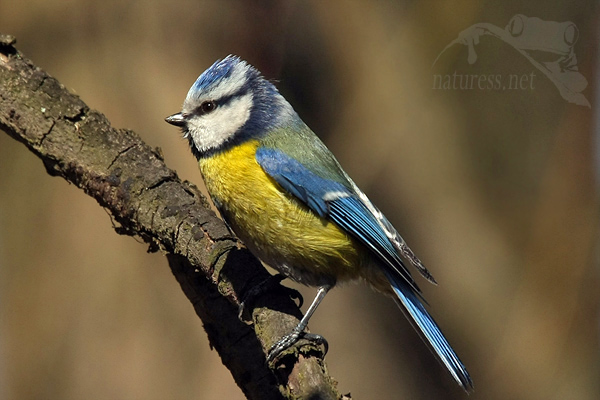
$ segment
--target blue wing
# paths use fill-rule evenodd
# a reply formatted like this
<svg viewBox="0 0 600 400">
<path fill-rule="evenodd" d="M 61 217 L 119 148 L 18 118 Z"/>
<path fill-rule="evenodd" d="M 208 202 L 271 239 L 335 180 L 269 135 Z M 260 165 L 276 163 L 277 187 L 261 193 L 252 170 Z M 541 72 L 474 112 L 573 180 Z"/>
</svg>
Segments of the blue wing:
<svg viewBox="0 0 600 400">
<path fill-rule="evenodd" d="M 398 298 L 397 301 L 417 329 L 431 346 L 434 352 L 459 384 L 468 391 L 472 386 L 472 381 L 464 366 L 455 353 L 432 318 L 421 303 L 422 298 L 418 287 L 403 262 L 398 251 L 386 233 L 392 225 L 382 216 L 376 217 L 372 211 L 373 207 L 365 204 L 354 190 L 352 185 L 340 170 L 338 180 L 327 179 L 280 151 L 262 146 L 256 153 L 256 159 L 262 169 L 287 191 L 299 199 L 320 216 L 329 218 L 371 250 L 381 262 L 379 263 Z M 330 170 L 327 176 L 333 176 Z"/>
<path fill-rule="evenodd" d="M 266 173 L 270 176 L 287 191 L 302 201 L 312 210 L 324 218 L 328 213 L 327 201 L 324 200 L 326 194 L 332 192 L 349 193 L 348 188 L 341 183 L 322 178 L 311 172 L 299 162 L 279 151 L 268 148 L 262 147 L 256 151 L 256 160 Z"/>
<path fill-rule="evenodd" d="M 383 261 L 382 265 L 400 275 L 418 294 L 420 291 L 396 250 L 375 218 L 368 208 L 356 195 L 352 190 L 349 181 L 345 185 L 340 182 L 324 178 L 311 171 L 298 161 L 277 150 L 261 147 L 256 151 L 256 160 L 263 169 L 269 175 L 287 191 L 302 201 L 312 210 L 321 216 L 329 218 L 353 236 L 357 238 L 371 250 Z M 340 173 L 341 181 L 346 178 Z"/>
</svg>

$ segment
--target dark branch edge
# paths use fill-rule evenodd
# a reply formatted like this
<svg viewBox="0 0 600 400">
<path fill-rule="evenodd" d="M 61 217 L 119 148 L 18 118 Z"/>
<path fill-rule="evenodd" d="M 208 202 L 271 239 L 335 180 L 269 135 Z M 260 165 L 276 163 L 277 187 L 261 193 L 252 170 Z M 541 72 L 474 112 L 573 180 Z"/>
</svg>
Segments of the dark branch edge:
<svg viewBox="0 0 600 400">
<path fill-rule="evenodd" d="M 332 399 L 349 398 L 339 394 L 334 380 L 328 375 L 321 349 L 307 342 L 290 350 L 274 365 L 266 365 L 265 355 L 271 345 L 295 326 L 301 314 L 294 302 L 283 292 L 268 293 L 258 298 L 251 313 L 252 325 L 238 318 L 239 300 L 248 289 L 267 278 L 269 274 L 229 231 L 224 223 L 209 209 L 207 201 L 194 185 L 178 178 L 177 174 L 165 165 L 160 150 L 151 148 L 133 131 L 112 128 L 105 116 L 90 108 L 55 79 L 28 60 L 16 49 L 14 36 L 0 34 L 0 129 L 24 145 L 41 159 L 49 175 L 62 177 L 92 197 L 112 215 L 118 233 L 142 238 L 149 246 L 149 251 L 162 251 L 167 257 L 171 270 L 203 323 L 211 344 L 248 399 Z"/>
</svg>

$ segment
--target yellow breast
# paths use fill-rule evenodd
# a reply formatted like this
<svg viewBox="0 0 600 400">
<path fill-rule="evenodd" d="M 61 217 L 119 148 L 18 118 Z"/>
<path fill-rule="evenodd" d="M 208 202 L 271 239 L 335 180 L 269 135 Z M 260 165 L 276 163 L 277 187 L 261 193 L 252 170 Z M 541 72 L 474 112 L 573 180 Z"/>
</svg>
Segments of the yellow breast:
<svg viewBox="0 0 600 400">
<path fill-rule="evenodd" d="M 335 224 L 319 216 L 294 197 L 283 190 L 272 178 L 267 175 L 256 161 L 255 154 L 259 145 L 258 141 L 249 141 L 231 149 L 200 160 L 199 165 L 208 190 L 215 203 L 219 204 L 221 211 L 236 233 L 241 238 L 251 251 L 265 262 L 296 280 L 311 285 L 318 285 L 337 281 L 356 278 L 361 264 L 365 261 L 362 256 L 361 247 Z"/>
</svg>

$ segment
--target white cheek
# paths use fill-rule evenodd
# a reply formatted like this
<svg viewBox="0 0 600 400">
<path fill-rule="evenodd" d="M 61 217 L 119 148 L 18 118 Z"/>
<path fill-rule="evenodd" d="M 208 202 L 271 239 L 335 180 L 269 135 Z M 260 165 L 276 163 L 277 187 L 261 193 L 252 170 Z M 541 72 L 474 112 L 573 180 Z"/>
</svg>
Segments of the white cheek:
<svg viewBox="0 0 600 400">
<path fill-rule="evenodd" d="M 189 121 L 188 125 L 188 129 L 198 150 L 203 151 L 216 148 L 234 136 L 237 130 L 243 126 L 248 120 L 250 116 L 250 111 L 253 103 L 252 98 L 252 94 L 249 93 L 231 101 L 226 105 L 218 107 L 215 111 L 205 115 L 196 117 Z"/>
</svg>

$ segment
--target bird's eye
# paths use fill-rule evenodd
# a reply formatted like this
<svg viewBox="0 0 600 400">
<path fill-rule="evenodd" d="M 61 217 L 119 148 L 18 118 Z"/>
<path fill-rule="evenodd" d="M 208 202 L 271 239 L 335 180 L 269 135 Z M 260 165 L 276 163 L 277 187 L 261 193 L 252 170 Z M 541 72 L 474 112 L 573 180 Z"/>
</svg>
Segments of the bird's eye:
<svg viewBox="0 0 600 400">
<path fill-rule="evenodd" d="M 216 103 L 213 101 L 205 101 L 199 106 L 199 110 L 201 113 L 202 114 L 206 114 L 212 112 L 215 108 L 216 110 Z"/>
</svg>

